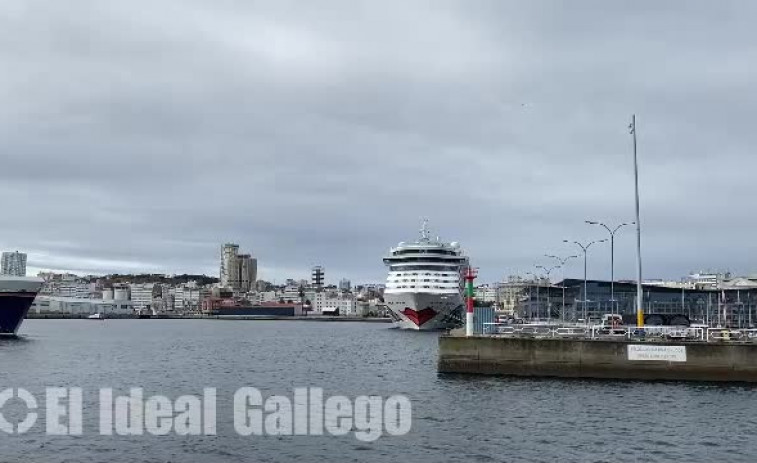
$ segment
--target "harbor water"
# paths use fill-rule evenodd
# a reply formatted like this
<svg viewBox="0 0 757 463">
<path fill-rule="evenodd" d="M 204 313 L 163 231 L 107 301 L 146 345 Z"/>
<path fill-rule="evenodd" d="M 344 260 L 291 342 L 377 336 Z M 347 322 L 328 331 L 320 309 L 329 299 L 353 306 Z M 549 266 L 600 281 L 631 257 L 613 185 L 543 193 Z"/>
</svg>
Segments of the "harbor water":
<svg viewBox="0 0 757 463">
<path fill-rule="evenodd" d="M 294 461 L 413 462 L 622 461 L 707 461 L 752 462 L 757 454 L 757 443 L 752 436 L 757 425 L 757 387 L 725 384 L 504 378 L 438 374 L 436 368 L 438 334 L 400 331 L 383 324 L 280 321 L 167 320 L 27 320 L 21 328 L 21 339 L 0 339 L 0 389 L 23 388 L 43 398 L 45 386 L 84 387 L 84 429 L 81 436 L 50 436 L 37 427 L 22 435 L 0 434 L 3 461 L 70 462 L 191 462 Z M 325 395 L 405 395 L 412 401 L 412 429 L 406 436 L 383 436 L 374 442 L 361 442 L 351 434 L 340 436 L 245 437 L 233 432 L 231 399 L 237 388 L 252 386 L 267 394 L 291 395 L 295 387 L 322 387 Z M 130 387 L 143 387 L 146 395 L 201 394 L 205 386 L 218 389 L 217 436 L 101 436 L 97 430 L 97 390 L 103 386 L 127 395 Z"/>
</svg>

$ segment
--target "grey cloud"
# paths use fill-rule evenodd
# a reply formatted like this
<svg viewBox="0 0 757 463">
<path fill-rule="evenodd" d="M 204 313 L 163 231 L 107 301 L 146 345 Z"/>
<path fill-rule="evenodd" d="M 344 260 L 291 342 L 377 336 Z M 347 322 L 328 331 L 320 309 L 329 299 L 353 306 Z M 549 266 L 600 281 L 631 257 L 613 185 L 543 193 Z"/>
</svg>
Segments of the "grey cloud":
<svg viewBox="0 0 757 463">
<path fill-rule="evenodd" d="M 306 277 L 310 264 L 325 264 L 330 279 L 382 280 L 381 256 L 391 244 L 415 237 L 420 217 L 429 217 L 436 233 L 464 245 L 486 281 L 528 269 L 546 253 L 574 253 L 562 240 L 603 238 L 601 231 L 582 224 L 585 219 L 630 221 L 633 214 L 630 138 L 626 128 L 631 111 L 639 115 L 645 275 L 671 278 L 701 267 L 753 272 L 752 207 L 755 133 L 750 127 L 756 113 L 754 9 L 746 2 L 689 2 L 685 5 L 655 2 L 244 2 L 238 1 L 100 2 L 9 1 L 0 6 L 0 96 L 0 196 L 6 211 L 0 248 L 27 249 L 34 267 L 100 272 L 116 271 L 215 272 L 219 244 L 234 240 L 260 257 L 262 278 Z M 617 275 L 633 278 L 633 235 L 630 229 L 618 236 Z M 607 276 L 608 249 L 598 248 L 591 253 L 591 276 Z M 582 266 L 575 264 L 567 273 L 578 277 Z"/>
</svg>

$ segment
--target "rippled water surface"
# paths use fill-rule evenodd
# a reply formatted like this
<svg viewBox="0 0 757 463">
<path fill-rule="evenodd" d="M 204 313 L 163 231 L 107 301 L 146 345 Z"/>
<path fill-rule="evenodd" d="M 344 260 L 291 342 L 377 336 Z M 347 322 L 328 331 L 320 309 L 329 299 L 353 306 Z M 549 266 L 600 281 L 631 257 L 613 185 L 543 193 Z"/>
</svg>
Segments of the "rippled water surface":
<svg viewBox="0 0 757 463">
<path fill-rule="evenodd" d="M 751 386 L 729 385 L 496 378 L 441 375 L 436 373 L 437 334 L 395 331 L 384 324 L 281 321 L 122 320 L 97 321 L 27 320 L 22 327 L 22 340 L 0 340 L 0 389 L 22 387 L 43 398 L 44 386 L 78 386 L 84 388 L 84 432 L 82 436 L 46 436 L 42 425 L 23 435 L 0 434 L 0 461 L 130 462 L 135 461 L 191 462 L 283 461 L 428 462 L 457 461 L 644 461 L 757 461 L 757 395 Z M 231 399 L 236 389 L 252 385 L 267 394 L 292 395 L 293 387 L 323 387 L 326 394 L 390 396 L 403 393 L 413 401 L 413 430 L 404 437 L 383 437 L 372 443 L 359 442 L 352 434 L 340 437 L 241 437 L 234 432 Z M 218 387 L 218 435 L 205 437 L 177 436 L 101 436 L 97 431 L 97 389 L 110 386 L 125 395 L 130 387 L 143 387 L 146 394 L 179 395 L 201 393 L 203 387 Z M 15 410 L 9 402 L 6 416 Z"/>
</svg>

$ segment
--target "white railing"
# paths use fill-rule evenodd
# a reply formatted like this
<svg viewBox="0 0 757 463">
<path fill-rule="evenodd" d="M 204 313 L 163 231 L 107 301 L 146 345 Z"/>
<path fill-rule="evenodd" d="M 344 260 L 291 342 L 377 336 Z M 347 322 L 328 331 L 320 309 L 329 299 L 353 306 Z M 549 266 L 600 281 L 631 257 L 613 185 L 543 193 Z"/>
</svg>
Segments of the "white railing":
<svg viewBox="0 0 757 463">
<path fill-rule="evenodd" d="M 586 327 L 576 327 L 568 326 L 566 327 L 559 327 L 555 330 L 555 334 L 559 337 L 571 337 L 586 336 Z"/>
<path fill-rule="evenodd" d="M 631 326 L 623 326 L 611 327 L 599 325 L 536 323 L 526 324 L 512 324 L 493 322 L 484 324 L 483 335 L 511 337 L 556 338 L 616 339 L 683 341 L 757 343 L 757 329 L 740 329 L 675 326 L 646 326 L 642 329 Z"/>
<path fill-rule="evenodd" d="M 541 324 L 523 324 L 517 325 L 493 322 L 495 323 L 484 323 L 484 334 L 498 336 L 514 336 L 545 337 L 549 338 L 554 337 L 585 337 L 589 332 L 586 326 L 579 325 Z"/>
<path fill-rule="evenodd" d="M 709 328 L 707 331 L 707 340 L 711 342 L 757 342 L 757 329 L 740 329 L 718 328 Z"/>
</svg>

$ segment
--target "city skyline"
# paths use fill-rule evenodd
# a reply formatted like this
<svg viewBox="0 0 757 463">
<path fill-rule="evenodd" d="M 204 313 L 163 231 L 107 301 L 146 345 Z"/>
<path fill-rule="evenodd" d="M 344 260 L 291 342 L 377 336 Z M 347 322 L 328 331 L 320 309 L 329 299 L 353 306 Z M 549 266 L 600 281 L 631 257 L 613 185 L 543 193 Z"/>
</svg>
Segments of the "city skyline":
<svg viewBox="0 0 757 463">
<path fill-rule="evenodd" d="M 404 5 L 399 23 L 380 3 L 359 8 L 346 1 L 325 16 L 318 5 L 203 5 L 169 2 L 159 5 L 137 1 L 101 7 L 54 8 L 12 0 L 0 6 L 0 30 L 14 41 L 0 50 L 0 58 L 13 72 L 0 79 L 5 102 L 0 109 L 0 192 L 6 205 L 0 249 L 26 251 L 30 270 L 51 269 L 90 273 L 143 272 L 216 274 L 218 242 L 241 242 L 255 251 L 261 279 L 306 278 L 311 265 L 323 264 L 335 280 L 380 281 L 386 276 L 381 259 L 392 245 L 415 238 L 420 217 L 428 217 L 434 234 L 461 244 L 486 282 L 546 264 L 543 254 L 569 255 L 575 252 L 561 240 L 589 241 L 606 237 L 584 220 L 618 223 L 633 221 L 633 178 L 629 124 L 632 112 L 638 116 L 644 278 L 677 278 L 697 269 L 729 269 L 735 274 L 757 273 L 753 207 L 756 134 L 749 125 L 757 109 L 757 77 L 752 66 L 757 34 L 751 24 L 757 5 L 741 3 L 698 3 L 692 8 L 671 8 L 654 3 L 592 4 L 591 8 L 562 4 L 484 2 L 480 4 Z M 634 279 L 634 243 L 631 229 L 616 236 L 615 278 Z M 596 245 L 589 256 L 589 278 L 609 278 L 609 247 Z M 573 260 L 566 276 L 582 276 L 581 264 Z"/>
<path fill-rule="evenodd" d="M 186 272 L 151 272 L 138 270 L 130 272 L 90 272 L 67 269 L 58 269 L 29 267 L 27 274 L 33 275 L 49 273 L 56 274 L 69 274 L 79 277 L 103 277 L 111 275 L 126 275 L 147 276 L 152 274 L 168 276 L 185 275 L 201 275 L 216 278 L 222 286 L 230 286 L 223 284 L 224 253 L 221 252 L 221 268 L 214 273 L 192 271 Z M 493 280 L 478 280 L 478 285 L 488 285 L 494 283 L 505 283 L 514 279 L 521 279 L 525 281 L 547 279 L 554 283 L 558 282 L 563 279 L 562 272 L 562 265 L 554 264 L 549 268 L 536 264 L 530 269 L 523 269 Z M 717 276 L 725 278 L 757 278 L 757 273 L 746 273 L 740 274 L 727 269 L 717 269 L 709 267 L 703 267 L 674 277 L 662 278 L 653 275 L 644 277 L 643 283 L 666 282 L 682 282 L 708 275 Z M 264 281 L 279 286 L 285 286 L 289 281 L 304 282 L 308 285 L 312 285 L 314 268 L 326 269 L 321 265 L 313 265 L 307 270 L 300 270 L 280 278 L 263 278 L 254 273 L 256 281 Z M 352 280 L 350 275 L 332 276 L 324 279 L 324 285 L 331 287 L 340 287 L 345 281 L 349 284 Z M 384 284 L 385 276 L 375 280 L 357 280 L 357 285 L 364 284 Z M 614 280 L 620 282 L 635 282 L 634 278 L 619 277 Z M 610 281 L 606 277 L 588 277 L 592 281 Z M 573 275 L 565 273 L 564 279 L 580 279 L 578 274 Z M 238 251 L 239 245 L 231 243 L 225 243 L 222 249 L 232 246 Z M 250 254 L 240 254 L 239 257 L 250 259 Z M 547 263 L 553 257 L 545 255 Z M 257 258 L 251 259 L 257 268 Z M 547 275 L 546 271 L 550 269 L 551 273 Z M 577 258 L 574 254 L 568 257 Z"/>
</svg>

